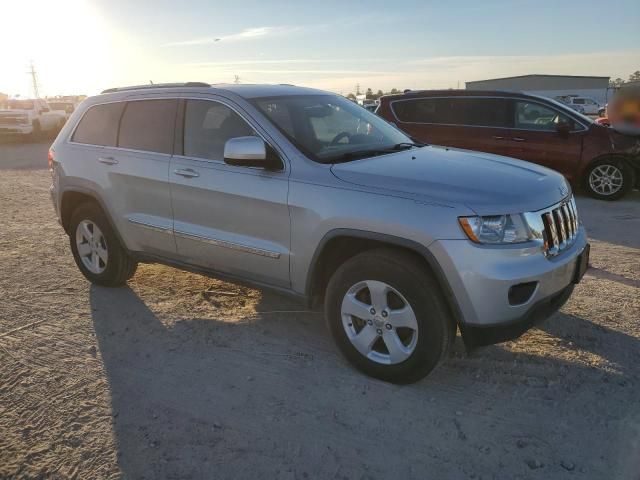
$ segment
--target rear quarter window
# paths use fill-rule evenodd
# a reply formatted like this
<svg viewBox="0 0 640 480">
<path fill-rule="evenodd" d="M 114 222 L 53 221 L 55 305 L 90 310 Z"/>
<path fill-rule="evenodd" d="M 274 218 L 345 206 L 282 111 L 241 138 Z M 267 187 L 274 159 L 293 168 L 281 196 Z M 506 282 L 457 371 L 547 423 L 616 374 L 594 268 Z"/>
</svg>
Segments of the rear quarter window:
<svg viewBox="0 0 640 480">
<path fill-rule="evenodd" d="M 82 117 L 75 131 L 71 140 L 78 143 L 89 144 L 103 146 L 116 146 L 118 131 L 118 125 L 125 105 L 124 102 L 113 103 L 98 105 L 89 108 Z"/>
<path fill-rule="evenodd" d="M 175 119 L 176 115 L 177 101 L 171 99 L 167 100 L 143 100 L 129 101 L 122 116 L 118 138 L 118 147 L 168 154 L 173 152 Z"/>
</svg>

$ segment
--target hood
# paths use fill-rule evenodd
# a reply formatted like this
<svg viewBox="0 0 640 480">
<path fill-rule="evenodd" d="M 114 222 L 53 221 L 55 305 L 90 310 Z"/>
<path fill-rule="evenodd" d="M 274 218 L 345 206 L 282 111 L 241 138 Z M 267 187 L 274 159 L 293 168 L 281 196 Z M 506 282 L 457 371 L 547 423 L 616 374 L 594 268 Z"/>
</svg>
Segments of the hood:
<svg viewBox="0 0 640 480">
<path fill-rule="evenodd" d="M 434 202 L 452 205 L 464 205 L 480 215 L 489 215 L 535 211 L 559 202 L 569 194 L 570 188 L 562 175 L 549 169 L 527 162 L 491 154 L 455 149 L 429 146 L 386 155 L 333 165 L 332 172 L 336 177 L 345 182 L 391 192 L 400 192 L 419 196 Z"/>
</svg>

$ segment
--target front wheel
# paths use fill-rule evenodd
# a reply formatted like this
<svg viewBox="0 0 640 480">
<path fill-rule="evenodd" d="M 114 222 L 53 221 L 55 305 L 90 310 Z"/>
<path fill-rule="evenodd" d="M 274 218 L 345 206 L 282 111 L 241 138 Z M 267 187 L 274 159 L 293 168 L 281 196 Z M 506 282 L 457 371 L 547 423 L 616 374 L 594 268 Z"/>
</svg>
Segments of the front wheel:
<svg viewBox="0 0 640 480">
<path fill-rule="evenodd" d="M 34 142 L 41 140 L 42 134 L 42 129 L 40 124 L 38 121 L 34 121 L 32 131 L 30 135 L 30 140 Z"/>
<path fill-rule="evenodd" d="M 622 159 L 611 158 L 598 161 L 595 162 L 587 169 L 584 182 L 585 188 L 590 196 L 598 199 L 607 200 L 616 200 L 621 198 L 631 189 L 633 181 L 633 175 L 630 168 L 626 165 Z"/>
<path fill-rule="evenodd" d="M 377 249 L 362 253 L 348 260 L 337 270 L 330 280 L 325 297 L 325 313 L 328 326 L 337 345 L 345 357 L 357 368 L 366 374 L 393 383 L 412 383 L 422 378 L 432 371 L 446 355 L 455 335 L 455 324 L 450 317 L 438 284 L 411 254 L 388 249 Z"/>
</svg>

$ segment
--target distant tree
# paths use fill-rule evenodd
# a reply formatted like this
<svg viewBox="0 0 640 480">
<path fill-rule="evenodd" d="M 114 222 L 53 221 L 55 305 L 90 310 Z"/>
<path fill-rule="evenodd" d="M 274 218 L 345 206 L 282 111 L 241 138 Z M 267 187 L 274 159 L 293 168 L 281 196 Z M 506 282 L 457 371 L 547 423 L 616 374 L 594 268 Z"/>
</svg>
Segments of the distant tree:
<svg viewBox="0 0 640 480">
<path fill-rule="evenodd" d="M 610 87 L 617 88 L 623 85 L 625 82 L 624 80 L 620 78 L 616 78 L 615 80 L 610 80 L 609 85 Z"/>
<path fill-rule="evenodd" d="M 373 92 L 371 88 L 367 88 L 366 93 L 366 98 L 369 99 L 373 98 Z"/>
<path fill-rule="evenodd" d="M 379 89 L 376 94 L 376 97 L 379 98 L 384 95 L 383 91 Z"/>
<path fill-rule="evenodd" d="M 348 99 L 354 101 L 354 102 L 356 101 L 356 97 L 355 94 L 351 93 L 350 92 L 347 96 Z"/>
<path fill-rule="evenodd" d="M 394 88 L 392 88 L 390 92 L 392 94 L 396 94 L 400 93 L 398 89 Z"/>
<path fill-rule="evenodd" d="M 640 70 L 636 71 L 629 76 L 629 81 L 640 81 Z"/>
</svg>

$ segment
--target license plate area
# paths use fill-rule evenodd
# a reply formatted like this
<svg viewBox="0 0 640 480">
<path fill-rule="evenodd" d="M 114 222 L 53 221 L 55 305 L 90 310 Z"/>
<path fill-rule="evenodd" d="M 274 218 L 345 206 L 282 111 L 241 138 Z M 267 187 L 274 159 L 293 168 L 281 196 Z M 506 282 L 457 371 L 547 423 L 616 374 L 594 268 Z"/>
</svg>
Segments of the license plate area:
<svg viewBox="0 0 640 480">
<path fill-rule="evenodd" d="M 587 270 L 589 265 L 590 245 L 586 244 L 585 248 L 583 250 L 576 260 L 576 265 L 573 278 L 573 283 L 578 284 L 581 280 Z"/>
</svg>

